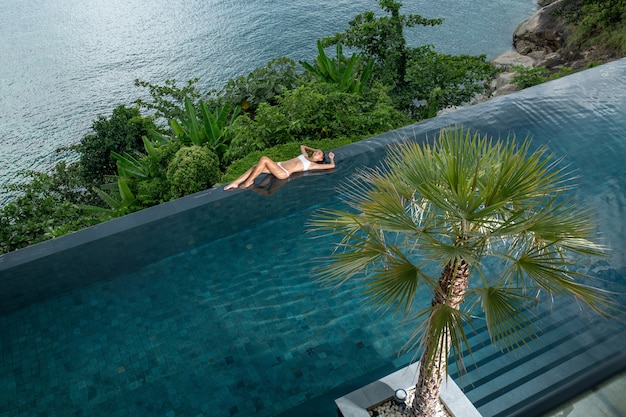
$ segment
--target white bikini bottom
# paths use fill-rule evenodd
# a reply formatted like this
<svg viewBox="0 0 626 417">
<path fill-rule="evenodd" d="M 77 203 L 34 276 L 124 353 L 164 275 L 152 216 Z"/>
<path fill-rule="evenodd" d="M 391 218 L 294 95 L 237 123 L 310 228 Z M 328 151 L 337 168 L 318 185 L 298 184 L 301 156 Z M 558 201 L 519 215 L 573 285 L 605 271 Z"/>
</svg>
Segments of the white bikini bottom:
<svg viewBox="0 0 626 417">
<path fill-rule="evenodd" d="M 289 174 L 288 170 L 283 167 L 280 162 L 277 162 L 277 164 L 287 175 L 288 177 L 289 175 Z"/>
</svg>

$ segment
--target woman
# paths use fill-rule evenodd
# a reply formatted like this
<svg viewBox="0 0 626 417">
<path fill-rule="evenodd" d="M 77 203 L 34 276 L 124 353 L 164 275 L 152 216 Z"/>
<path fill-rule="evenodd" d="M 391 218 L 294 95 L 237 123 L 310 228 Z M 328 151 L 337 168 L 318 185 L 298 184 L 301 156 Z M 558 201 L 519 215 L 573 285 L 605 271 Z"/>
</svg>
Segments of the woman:
<svg viewBox="0 0 626 417">
<path fill-rule="evenodd" d="M 330 163 L 326 164 L 322 163 L 324 160 L 324 153 L 321 149 L 316 149 L 301 145 L 300 147 L 301 153 L 298 157 L 282 162 L 276 162 L 265 156 L 261 157 L 258 163 L 247 171 L 241 176 L 223 188 L 226 190 L 237 188 L 241 185 L 246 188 L 252 185 L 257 177 L 262 173 L 271 174 L 280 179 L 285 179 L 295 172 L 300 172 L 312 170 L 324 170 L 331 169 L 335 167 L 333 152 L 329 152 Z"/>
</svg>

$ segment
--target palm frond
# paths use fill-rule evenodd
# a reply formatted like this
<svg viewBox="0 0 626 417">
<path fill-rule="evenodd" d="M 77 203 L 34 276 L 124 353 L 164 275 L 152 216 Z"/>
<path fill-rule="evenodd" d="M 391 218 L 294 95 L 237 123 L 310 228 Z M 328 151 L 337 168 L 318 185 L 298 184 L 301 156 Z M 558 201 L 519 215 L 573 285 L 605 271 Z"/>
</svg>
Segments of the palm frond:
<svg viewBox="0 0 626 417">
<path fill-rule="evenodd" d="M 335 210 L 321 209 L 316 212 L 311 220 L 306 224 L 308 225 L 307 232 L 315 232 L 324 234 L 331 233 L 337 233 L 344 234 L 344 230 L 348 234 L 353 234 L 356 230 L 360 229 L 362 224 L 358 219 L 359 215 L 355 213 L 342 210 Z"/>
<path fill-rule="evenodd" d="M 330 264 L 322 266 L 316 269 L 316 274 L 320 282 L 325 283 L 340 283 L 354 276 L 365 272 L 370 269 L 374 268 L 379 264 L 384 264 L 385 260 L 389 258 L 391 250 L 381 234 L 377 231 L 372 229 L 359 228 L 357 233 L 352 233 L 344 232 L 344 237 L 341 243 L 337 246 L 336 250 L 330 257 Z"/>
<path fill-rule="evenodd" d="M 535 337 L 534 321 L 528 307 L 535 300 L 531 297 L 519 293 L 502 286 L 487 286 L 473 289 L 471 293 L 478 296 L 492 343 L 502 350 L 520 347 Z"/>
<path fill-rule="evenodd" d="M 419 233 L 420 229 L 413 218 L 409 209 L 410 201 L 399 193 L 392 181 L 372 180 L 371 184 L 375 187 L 369 191 L 367 200 L 361 201 L 360 208 L 366 223 L 383 230 L 389 231 L 413 233 Z"/>
<path fill-rule="evenodd" d="M 434 262 L 441 266 L 443 266 L 449 263 L 463 259 L 468 263 L 472 265 L 477 265 L 479 261 L 478 253 L 475 248 L 470 246 L 457 244 L 457 243 L 435 238 L 431 232 L 427 235 L 422 236 L 420 248 L 421 256 Z"/>
<path fill-rule="evenodd" d="M 380 268 L 372 272 L 366 282 L 365 293 L 373 303 L 388 308 L 394 305 L 396 313 L 401 310 L 406 315 L 410 312 L 417 293 L 421 285 L 425 284 L 432 288 L 436 285 L 436 281 L 423 270 L 422 265 L 416 265 L 412 263 L 404 256 L 388 258 L 384 268 Z"/>
<path fill-rule="evenodd" d="M 532 246 L 528 247 L 526 251 L 520 253 L 517 258 L 512 260 L 512 265 L 504 273 L 517 276 L 516 280 L 520 282 L 522 276 L 533 282 L 540 288 L 552 294 L 571 296 L 587 305 L 597 312 L 604 315 L 616 308 L 615 303 L 611 298 L 611 294 L 596 287 L 592 287 L 575 280 L 574 277 L 580 278 L 592 278 L 583 273 L 576 271 L 577 264 L 573 264 L 556 245 L 542 247 Z"/>
</svg>

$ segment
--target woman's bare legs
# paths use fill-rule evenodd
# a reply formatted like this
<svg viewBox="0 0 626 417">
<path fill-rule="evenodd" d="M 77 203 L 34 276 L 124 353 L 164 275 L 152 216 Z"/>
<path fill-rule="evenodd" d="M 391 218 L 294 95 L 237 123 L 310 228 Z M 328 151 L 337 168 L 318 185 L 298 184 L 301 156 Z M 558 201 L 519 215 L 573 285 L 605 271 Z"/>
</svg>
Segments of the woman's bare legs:
<svg viewBox="0 0 626 417">
<path fill-rule="evenodd" d="M 255 167 L 253 167 L 251 172 L 243 184 L 243 187 L 248 187 L 252 185 L 254 181 L 260 174 L 265 173 L 270 173 L 276 177 L 280 179 L 284 179 L 288 177 L 288 174 L 275 162 L 269 158 L 263 155 Z"/>
<path fill-rule="evenodd" d="M 239 185 L 241 183 L 249 177 L 256 165 L 249 169 L 243 174 L 235 180 L 226 186 L 225 185 L 224 190 L 228 190 L 233 188 L 237 188 Z"/>
<path fill-rule="evenodd" d="M 252 185 L 258 176 L 263 173 L 270 173 L 280 179 L 284 179 L 288 177 L 288 175 L 276 162 L 265 156 L 263 156 L 256 165 L 251 168 L 236 180 L 231 183 L 224 188 L 226 190 L 238 187 L 243 182 L 243 187 L 246 188 Z"/>
</svg>

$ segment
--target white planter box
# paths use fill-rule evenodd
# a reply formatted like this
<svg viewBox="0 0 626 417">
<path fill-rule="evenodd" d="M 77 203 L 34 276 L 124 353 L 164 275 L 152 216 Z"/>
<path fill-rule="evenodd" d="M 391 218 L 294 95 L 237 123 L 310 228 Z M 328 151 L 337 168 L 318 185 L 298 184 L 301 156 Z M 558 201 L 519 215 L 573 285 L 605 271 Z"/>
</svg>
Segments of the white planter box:
<svg viewBox="0 0 626 417">
<path fill-rule="evenodd" d="M 370 417 L 367 410 L 392 398 L 396 389 L 407 389 L 413 387 L 417 381 L 419 369 L 417 362 L 408 366 L 335 400 L 338 410 L 343 417 Z M 452 378 L 448 377 L 441 386 L 440 399 L 448 411 L 455 417 L 481 417 L 481 415 L 457 385 Z"/>
</svg>

